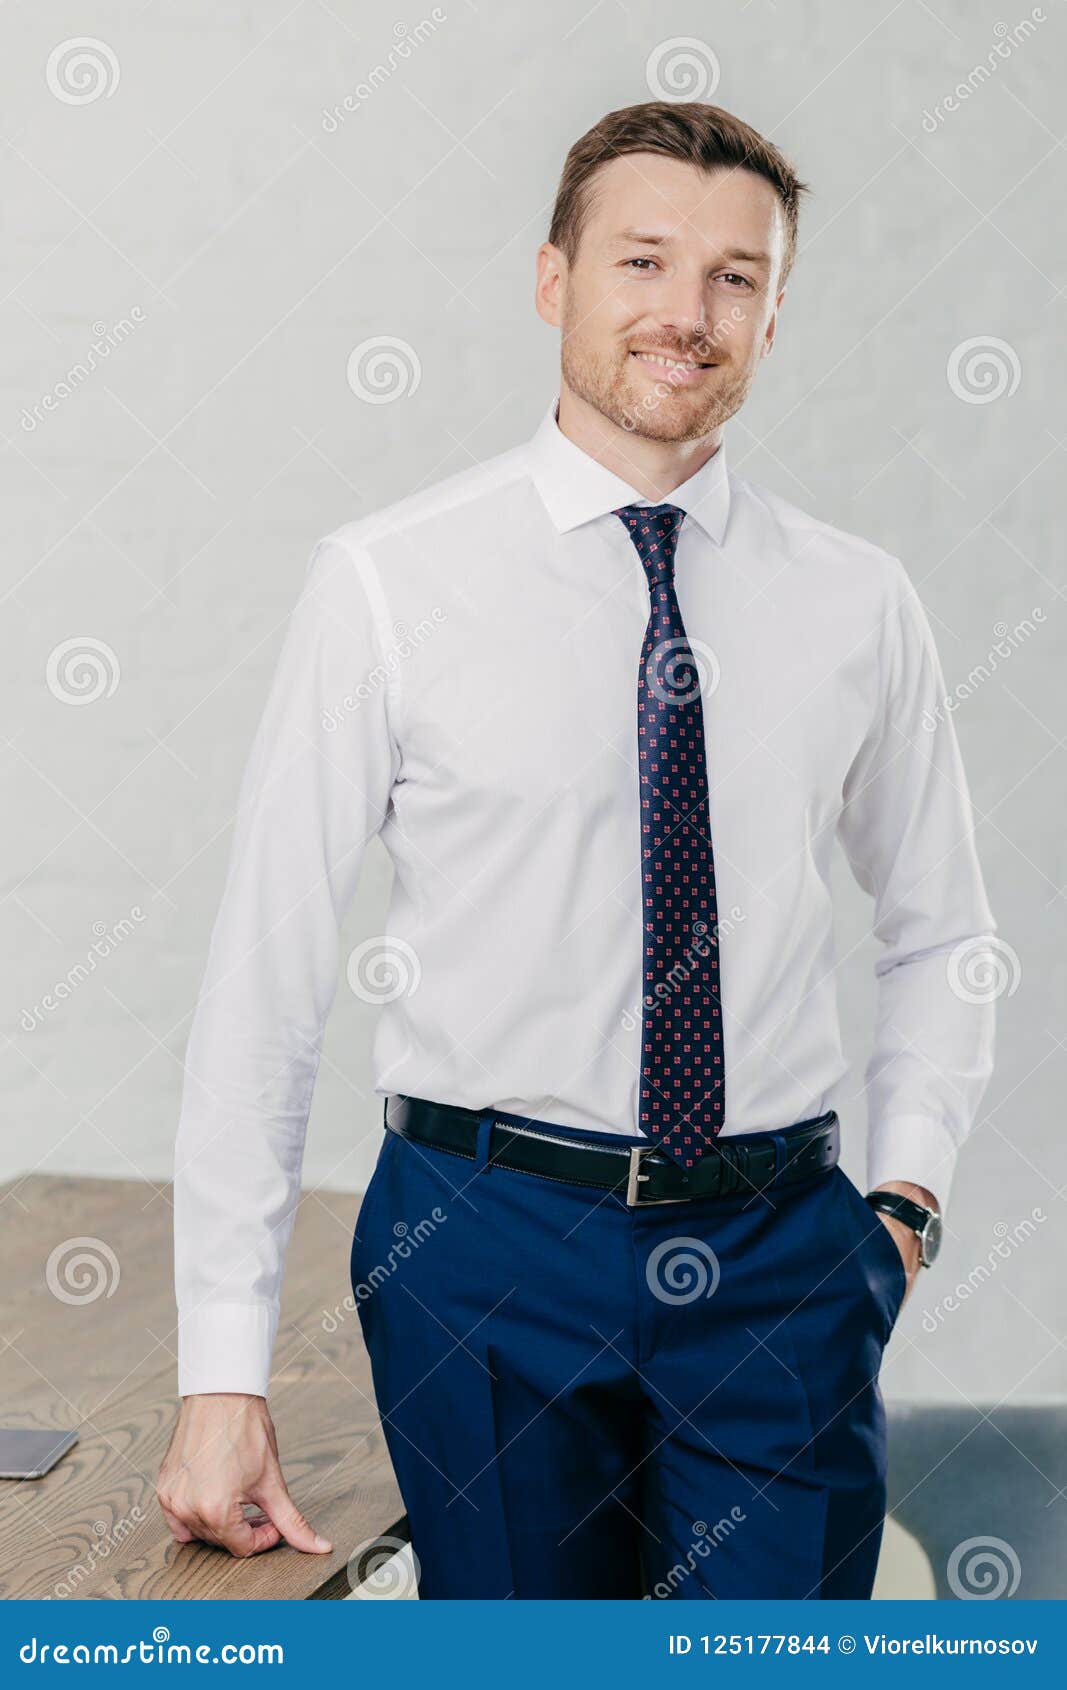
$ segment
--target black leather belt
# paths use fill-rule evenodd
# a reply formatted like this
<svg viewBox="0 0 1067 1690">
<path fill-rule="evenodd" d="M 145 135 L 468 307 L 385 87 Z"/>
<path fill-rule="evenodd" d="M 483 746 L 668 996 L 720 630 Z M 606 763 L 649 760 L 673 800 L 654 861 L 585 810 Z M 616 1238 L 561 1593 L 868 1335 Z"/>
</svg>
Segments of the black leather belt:
<svg viewBox="0 0 1067 1690">
<path fill-rule="evenodd" d="M 489 1139 L 488 1160 L 502 1168 L 618 1193 L 632 1207 L 741 1193 L 749 1195 L 799 1181 L 835 1166 L 839 1156 L 839 1121 L 834 1111 L 776 1132 L 753 1132 L 718 1140 L 708 1146 L 696 1167 L 686 1172 L 657 1146 L 639 1139 L 630 1147 L 596 1143 L 595 1133 L 580 1141 L 553 1135 L 552 1124 L 493 1113 Z M 385 1102 L 385 1125 L 396 1134 L 474 1161 L 481 1112 L 398 1094 Z"/>
</svg>

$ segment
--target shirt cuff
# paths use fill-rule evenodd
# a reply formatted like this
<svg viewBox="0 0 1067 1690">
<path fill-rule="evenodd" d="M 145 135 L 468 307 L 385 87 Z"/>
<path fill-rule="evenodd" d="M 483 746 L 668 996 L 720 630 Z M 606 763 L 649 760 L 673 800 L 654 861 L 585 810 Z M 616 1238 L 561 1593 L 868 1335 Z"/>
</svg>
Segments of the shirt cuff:
<svg viewBox="0 0 1067 1690">
<path fill-rule="evenodd" d="M 267 1396 L 278 1311 L 272 1304 L 207 1303 L 178 1319 L 178 1395 L 228 1392 Z"/>
<path fill-rule="evenodd" d="M 916 1115 L 896 1115 L 871 1124 L 868 1147 L 868 1190 L 889 1181 L 909 1181 L 927 1188 L 937 1200 L 942 1214 L 945 1210 L 955 1168 L 957 1153 L 956 1143 L 942 1123 L 934 1118 Z"/>
</svg>

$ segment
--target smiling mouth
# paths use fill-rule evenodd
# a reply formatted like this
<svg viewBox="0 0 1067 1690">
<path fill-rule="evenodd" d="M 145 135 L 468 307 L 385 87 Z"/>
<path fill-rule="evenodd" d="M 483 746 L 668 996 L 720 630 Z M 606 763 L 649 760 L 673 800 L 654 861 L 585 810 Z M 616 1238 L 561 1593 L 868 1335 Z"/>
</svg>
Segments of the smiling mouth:
<svg viewBox="0 0 1067 1690">
<path fill-rule="evenodd" d="M 689 376 L 696 375 L 707 369 L 714 367 L 712 363 L 697 360 L 692 358 L 680 359 L 659 353 L 640 351 L 631 351 L 629 355 L 638 361 L 661 368 L 678 371 Z"/>
</svg>

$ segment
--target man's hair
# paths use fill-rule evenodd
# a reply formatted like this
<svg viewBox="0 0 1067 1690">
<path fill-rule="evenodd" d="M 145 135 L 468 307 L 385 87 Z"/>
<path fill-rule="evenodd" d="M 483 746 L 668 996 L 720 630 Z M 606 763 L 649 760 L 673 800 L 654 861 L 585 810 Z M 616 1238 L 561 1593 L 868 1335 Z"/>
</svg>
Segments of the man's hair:
<svg viewBox="0 0 1067 1690">
<path fill-rule="evenodd" d="M 747 123 L 721 108 L 703 102 L 676 103 L 652 101 L 609 112 L 569 149 L 560 180 L 548 237 L 572 264 L 592 205 L 593 180 L 598 170 L 613 158 L 645 151 L 675 158 L 707 171 L 742 168 L 764 178 L 774 187 L 784 211 L 785 245 L 780 283 L 786 280 L 795 258 L 800 196 L 808 190 L 782 152 Z"/>
</svg>

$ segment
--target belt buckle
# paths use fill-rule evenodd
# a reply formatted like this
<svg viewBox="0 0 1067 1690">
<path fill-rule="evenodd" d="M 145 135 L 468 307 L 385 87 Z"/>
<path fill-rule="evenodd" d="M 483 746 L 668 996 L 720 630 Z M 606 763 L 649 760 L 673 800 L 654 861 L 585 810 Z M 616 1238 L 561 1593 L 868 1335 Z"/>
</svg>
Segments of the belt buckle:
<svg viewBox="0 0 1067 1690">
<path fill-rule="evenodd" d="M 655 1206 L 661 1204 L 685 1201 L 685 1197 L 652 1199 L 642 1200 L 639 1190 L 639 1182 L 649 1179 L 649 1175 L 640 1173 L 640 1161 L 643 1153 L 655 1149 L 654 1145 L 640 1144 L 632 1147 L 629 1152 L 629 1167 L 625 1202 L 631 1207 Z"/>
</svg>

